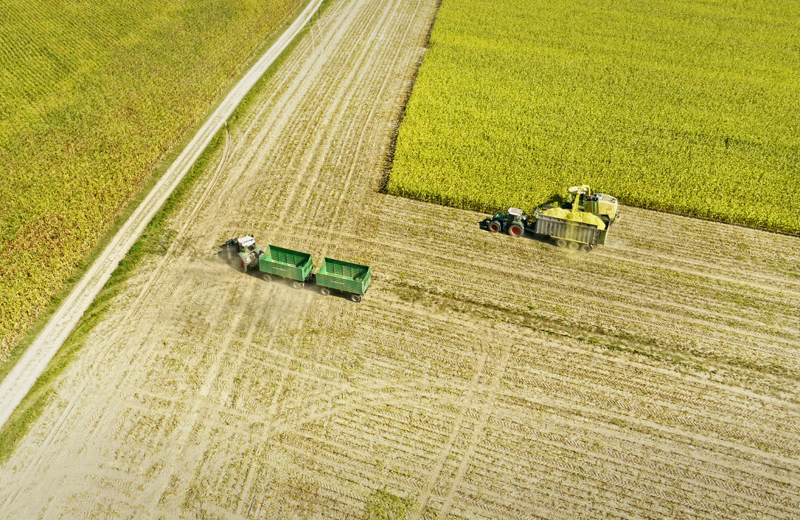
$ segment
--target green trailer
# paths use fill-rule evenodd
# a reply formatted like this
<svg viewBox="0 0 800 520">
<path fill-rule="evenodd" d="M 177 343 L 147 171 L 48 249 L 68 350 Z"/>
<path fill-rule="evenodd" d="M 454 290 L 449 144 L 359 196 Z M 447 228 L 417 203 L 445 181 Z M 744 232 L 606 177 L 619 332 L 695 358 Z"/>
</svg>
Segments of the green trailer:
<svg viewBox="0 0 800 520">
<path fill-rule="evenodd" d="M 313 278 L 311 273 L 313 266 L 313 262 L 310 254 L 305 253 L 270 245 L 259 258 L 259 267 L 260 275 L 264 280 L 271 281 L 275 276 L 293 281 L 292 285 L 298 289 L 302 288 L 306 282 Z"/>
<path fill-rule="evenodd" d="M 332 259 L 325 257 L 316 274 L 316 285 L 320 287 L 320 292 L 325 295 L 329 294 L 334 290 L 347 294 L 352 301 L 360 302 L 364 293 L 366 292 L 371 282 L 371 276 L 370 267 L 353 263 Z"/>
</svg>

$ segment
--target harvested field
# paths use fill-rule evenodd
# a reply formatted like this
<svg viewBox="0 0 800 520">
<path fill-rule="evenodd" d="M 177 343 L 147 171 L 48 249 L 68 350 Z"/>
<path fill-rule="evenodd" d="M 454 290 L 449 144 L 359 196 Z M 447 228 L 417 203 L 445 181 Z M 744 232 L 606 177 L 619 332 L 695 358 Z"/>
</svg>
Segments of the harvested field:
<svg viewBox="0 0 800 520">
<path fill-rule="evenodd" d="M 477 225 L 486 215 L 379 194 L 387 151 L 435 12 L 437 0 L 338 0 L 332 5 L 263 90 L 241 127 L 234 129 L 231 157 L 207 176 L 174 224 L 176 236 L 169 251 L 141 269 L 89 337 L 78 358 L 57 382 L 55 400 L 0 472 L 0 516 L 15 518 L 228 518 L 371 518 L 388 511 L 411 518 L 796 518 L 800 512 L 800 243 L 797 238 L 625 207 L 605 246 L 587 255 L 563 251 L 546 242 L 489 234 Z M 224 240 L 251 231 L 261 245 L 271 244 L 372 266 L 373 284 L 361 304 L 238 273 L 215 253 Z"/>
</svg>

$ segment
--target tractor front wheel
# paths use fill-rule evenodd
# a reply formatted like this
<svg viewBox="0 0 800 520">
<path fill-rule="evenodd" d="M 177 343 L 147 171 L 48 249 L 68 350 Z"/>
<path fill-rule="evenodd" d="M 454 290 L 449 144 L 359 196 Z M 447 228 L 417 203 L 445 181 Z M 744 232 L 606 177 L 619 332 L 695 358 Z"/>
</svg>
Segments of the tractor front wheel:
<svg viewBox="0 0 800 520">
<path fill-rule="evenodd" d="M 499 221 L 495 220 L 494 220 L 490 222 L 489 227 L 488 227 L 490 232 L 498 232 L 502 229 L 502 225 Z"/>
<path fill-rule="evenodd" d="M 521 224 L 515 223 L 508 227 L 508 234 L 512 236 L 513 237 L 518 237 L 522 236 L 524 232 L 524 228 Z"/>
</svg>

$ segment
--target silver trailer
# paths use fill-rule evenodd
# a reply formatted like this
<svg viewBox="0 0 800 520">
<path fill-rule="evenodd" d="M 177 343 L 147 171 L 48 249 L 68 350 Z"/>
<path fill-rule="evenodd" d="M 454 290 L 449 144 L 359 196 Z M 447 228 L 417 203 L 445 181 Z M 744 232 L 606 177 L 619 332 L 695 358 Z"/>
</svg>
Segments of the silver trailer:
<svg viewBox="0 0 800 520">
<path fill-rule="evenodd" d="M 607 233 L 607 229 L 601 230 L 595 225 L 537 214 L 533 232 L 538 235 L 542 235 L 551 237 L 559 247 L 568 247 L 575 250 L 591 251 L 597 245 L 604 245 Z"/>
</svg>

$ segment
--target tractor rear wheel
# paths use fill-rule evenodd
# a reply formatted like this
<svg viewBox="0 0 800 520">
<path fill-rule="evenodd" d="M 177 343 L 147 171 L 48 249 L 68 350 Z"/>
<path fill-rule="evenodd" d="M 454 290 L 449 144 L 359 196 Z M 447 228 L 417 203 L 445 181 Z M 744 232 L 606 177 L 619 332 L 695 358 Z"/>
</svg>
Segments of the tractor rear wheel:
<svg viewBox="0 0 800 520">
<path fill-rule="evenodd" d="M 524 229 L 523 225 L 516 223 L 515 223 L 508 227 L 508 234 L 512 236 L 513 237 L 519 237 L 523 235 L 524 231 Z"/>
<path fill-rule="evenodd" d="M 294 287 L 292 288 L 298 289 L 298 290 L 303 288 L 304 287 L 304 283 L 302 282 L 294 281 L 292 285 Z"/>
<path fill-rule="evenodd" d="M 331 294 L 331 293 L 330 289 L 324 287 L 320 289 L 321 294 L 327 296 Z"/>
<path fill-rule="evenodd" d="M 359 294 L 352 294 L 351 293 L 350 298 L 353 302 L 359 302 L 362 300 L 362 296 Z"/>
<path fill-rule="evenodd" d="M 268 273 L 261 273 L 261 277 L 264 281 L 271 282 L 272 280 L 272 276 Z"/>
<path fill-rule="evenodd" d="M 495 220 L 494 220 L 492 221 L 491 221 L 488 227 L 490 232 L 498 232 L 502 229 L 502 225 L 499 221 Z"/>
</svg>

